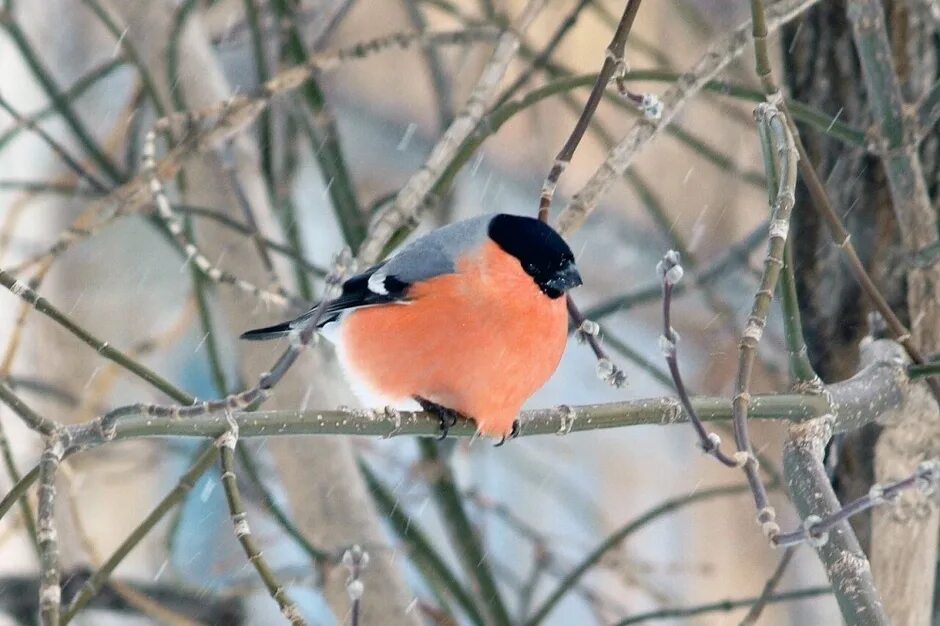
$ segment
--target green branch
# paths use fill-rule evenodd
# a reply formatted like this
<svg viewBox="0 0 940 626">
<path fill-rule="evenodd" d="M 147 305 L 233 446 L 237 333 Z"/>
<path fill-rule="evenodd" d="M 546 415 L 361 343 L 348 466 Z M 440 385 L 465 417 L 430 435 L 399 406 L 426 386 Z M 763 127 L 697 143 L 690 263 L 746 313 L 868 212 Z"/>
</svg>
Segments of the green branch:
<svg viewBox="0 0 940 626">
<path fill-rule="evenodd" d="M 128 178 L 101 148 L 99 143 L 88 130 L 73 108 L 69 99 L 59 88 L 49 71 L 39 58 L 28 38 L 12 14 L 12 8 L 8 7 L 6 11 L 0 13 L 0 25 L 8 34 L 24 60 L 57 111 L 85 151 L 114 184 L 122 182 Z"/>
<path fill-rule="evenodd" d="M 482 626 L 485 622 L 473 598 L 437 552 L 416 521 L 411 518 L 401 507 L 392 494 L 365 463 L 359 462 L 359 468 L 378 508 L 388 521 L 396 535 L 408 548 L 408 556 L 418 569 L 422 571 L 425 581 L 433 587 L 437 587 L 461 606 L 473 623 Z"/>
<path fill-rule="evenodd" d="M 352 435 L 385 437 L 414 436 L 434 437 L 440 433 L 440 419 L 433 414 L 421 412 L 402 412 L 379 410 L 288 410 L 244 412 L 234 414 L 241 438 L 300 435 Z M 677 399 L 663 397 L 595 405 L 565 406 L 523 412 L 520 416 L 522 427 L 520 436 L 549 435 L 648 424 L 673 424 L 685 422 L 686 418 Z M 199 415 L 180 420 L 154 418 L 146 413 L 146 405 L 138 411 L 130 411 L 115 421 L 112 441 L 144 437 L 216 437 L 228 428 L 223 412 Z M 750 412 L 751 418 L 802 421 L 827 414 L 833 410 L 826 398 L 817 395 L 777 394 L 754 397 Z M 721 397 L 700 397 L 693 399 L 693 404 L 705 422 L 731 419 L 731 400 Z M 462 421 L 450 429 L 449 436 L 468 437 L 476 436 L 476 427 L 472 422 Z M 839 407 L 847 413 L 853 410 L 851 398 L 845 398 L 850 404 Z M 86 426 L 90 437 L 94 430 Z"/>
<path fill-rule="evenodd" d="M 617 622 L 614 626 L 630 626 L 650 621 L 693 617 L 709 613 L 722 612 L 727 612 L 740 608 L 747 607 L 755 602 L 760 598 L 752 597 L 735 600 L 726 600 L 689 607 L 666 608 L 634 615 Z M 771 595 L 767 599 L 767 604 L 775 604 L 822 597 L 830 595 L 833 590 L 829 587 L 810 587 Z"/>
<path fill-rule="evenodd" d="M 815 372 L 809 359 L 803 333 L 801 316 L 796 288 L 796 281 L 792 253 L 792 240 L 788 233 L 783 253 L 783 265 L 779 279 L 781 307 L 783 312 L 783 322 L 791 379 L 796 382 L 818 385 L 822 382 Z M 778 117 L 772 117 L 760 121 L 758 128 L 763 158 L 768 179 L 768 189 L 769 203 L 773 206 L 781 189 L 786 189 L 788 193 L 795 193 L 798 154 L 795 149 L 793 138 L 784 120 Z M 789 182 L 782 181 L 783 177 L 789 177 Z"/>
<path fill-rule="evenodd" d="M 340 146 L 336 124 L 331 111 L 327 107 L 326 98 L 312 73 L 301 88 L 301 93 L 313 119 L 309 120 L 304 116 L 299 120 L 310 141 L 310 148 L 319 165 L 324 183 L 327 189 L 347 245 L 355 250 L 366 237 L 367 221 L 356 197 L 354 184 Z M 296 64 L 308 64 L 309 57 L 294 16 L 290 0 L 274 0 L 272 7 L 277 20 L 287 20 L 286 49 L 289 58 Z"/>
<path fill-rule="evenodd" d="M 178 402 L 190 404 L 194 401 L 193 397 L 178 388 L 161 376 L 86 330 L 36 292 L 0 268 L 0 284 L 31 305 L 38 311 L 56 322 L 103 357 L 112 361 L 158 389 Z"/>
<path fill-rule="evenodd" d="M 509 626 L 512 622 L 485 554 L 480 536 L 471 523 L 464 508 L 462 498 L 457 488 L 455 479 L 446 459 L 440 455 L 438 442 L 423 438 L 419 443 L 423 459 L 438 469 L 435 480 L 430 484 L 431 491 L 447 531 L 465 570 L 475 582 L 482 601 L 483 610 L 488 616 L 487 624 L 498 626 Z"/>
<path fill-rule="evenodd" d="M 177 484 L 151 511 L 144 519 L 125 539 L 111 555 L 86 582 L 64 612 L 62 618 L 62 626 L 66 625 L 98 592 L 116 568 L 130 552 L 185 496 L 192 489 L 199 477 L 207 471 L 216 458 L 217 452 L 214 446 L 210 445 L 205 448 L 192 466 L 182 475 Z M 0 503 L 0 515 L 2 515 L 2 503 Z"/>
<path fill-rule="evenodd" d="M 123 58 L 114 58 L 100 64 L 82 76 L 62 93 L 62 99 L 71 102 L 76 102 L 88 90 L 110 75 L 116 70 L 127 63 Z M 57 109 L 53 102 L 28 115 L 29 119 L 34 123 L 38 124 L 56 113 Z M 8 143 L 18 136 L 26 127 L 21 124 L 16 124 L 0 134 L 0 150 L 4 149 Z"/>
<path fill-rule="evenodd" d="M 537 626 L 551 613 L 561 599 L 569 592 L 573 590 L 582 577 L 602 559 L 604 555 L 624 541 L 627 537 L 665 515 L 690 504 L 717 497 L 745 493 L 748 487 L 742 485 L 730 485 L 699 490 L 689 495 L 672 498 L 649 510 L 639 517 L 627 523 L 610 535 L 596 547 L 575 567 L 568 573 L 555 589 L 526 622 L 526 626 Z"/>
</svg>

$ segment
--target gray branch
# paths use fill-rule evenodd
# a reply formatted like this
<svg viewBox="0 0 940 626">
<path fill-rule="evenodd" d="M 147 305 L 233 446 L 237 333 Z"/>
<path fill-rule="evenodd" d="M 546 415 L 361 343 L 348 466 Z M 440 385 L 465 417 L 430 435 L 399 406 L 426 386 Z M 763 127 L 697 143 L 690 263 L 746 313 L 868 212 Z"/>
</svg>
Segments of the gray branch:
<svg viewBox="0 0 940 626">
<path fill-rule="evenodd" d="M 753 397 L 749 417 L 757 419 L 774 419 L 799 422 L 825 417 L 834 432 L 843 432 L 874 421 L 887 424 L 898 418 L 898 411 L 918 388 L 907 379 L 903 349 L 891 340 L 879 340 L 869 344 L 865 350 L 869 364 L 850 380 L 826 387 L 822 393 L 759 395 Z M 278 437 L 296 435 L 433 436 L 439 434 L 439 417 L 423 412 L 400 412 L 389 409 L 360 410 L 339 408 L 328 410 L 275 410 L 238 413 L 234 415 L 242 437 Z M 629 401 L 575 406 L 563 406 L 522 412 L 520 436 L 555 434 L 647 424 L 674 425 L 688 420 L 679 400 L 669 396 Z M 102 429 L 99 419 L 68 427 L 71 440 L 76 447 L 92 447 L 114 440 L 148 437 L 217 437 L 229 428 L 223 410 L 181 419 L 154 417 L 152 405 L 141 404 L 130 408 L 108 428 Z M 704 421 L 730 420 L 732 415 L 731 399 L 726 398 L 698 397 L 691 402 Z M 448 434 L 462 437 L 473 436 L 477 429 L 467 421 L 454 426 Z"/>
<path fill-rule="evenodd" d="M 871 567 L 846 519 L 813 543 L 825 568 L 843 616 L 849 626 L 885 626 L 889 624 L 871 574 Z M 791 426 L 789 439 L 784 450 L 784 468 L 792 501 L 806 522 L 833 516 L 841 506 L 831 486 L 822 461 L 824 446 L 832 434 L 831 423 L 824 417 L 809 422 Z"/>
</svg>

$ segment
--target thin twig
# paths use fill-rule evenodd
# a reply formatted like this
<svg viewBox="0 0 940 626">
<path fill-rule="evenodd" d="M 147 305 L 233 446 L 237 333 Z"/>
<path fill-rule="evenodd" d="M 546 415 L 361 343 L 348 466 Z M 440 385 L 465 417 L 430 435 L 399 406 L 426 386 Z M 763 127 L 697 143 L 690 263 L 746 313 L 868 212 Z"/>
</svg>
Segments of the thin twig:
<svg viewBox="0 0 940 626">
<path fill-rule="evenodd" d="M 624 55 L 626 42 L 642 0 L 627 0 L 623 15 L 610 43 L 606 49 L 605 60 L 581 114 L 568 138 L 556 157 L 553 165 L 543 184 L 539 200 L 538 219 L 544 222 L 548 221 L 551 203 L 559 178 L 573 156 L 590 123 L 608 83 L 619 68 L 621 74 L 627 70 Z M 601 345 L 598 338 L 599 326 L 584 317 L 570 294 L 566 294 L 566 304 L 569 316 L 581 339 L 589 344 L 597 360 L 596 370 L 599 377 L 613 387 L 622 387 L 626 381 L 626 375 L 620 367 L 614 364 Z M 549 43 L 542 57 L 537 57 L 533 63 L 533 68 L 545 61 L 577 18 L 578 13 L 585 6 L 582 1 Z M 622 85 L 622 77 L 618 76 L 618 85 Z"/>
<path fill-rule="evenodd" d="M 383 51 L 420 46 L 449 45 L 464 44 L 492 39 L 497 32 L 491 28 L 479 28 L 469 30 L 391 35 L 371 40 L 340 50 L 312 55 L 306 64 L 289 68 L 276 75 L 252 94 L 234 96 L 228 100 L 198 111 L 173 114 L 156 122 L 154 130 L 159 131 L 180 129 L 188 131 L 179 144 L 158 162 L 155 169 L 161 181 L 169 180 L 177 174 L 184 158 L 195 150 L 213 148 L 251 123 L 276 95 L 296 89 L 303 85 L 310 72 L 332 70 L 349 61 L 358 60 Z M 138 175 L 88 207 L 58 239 L 49 249 L 11 268 L 14 273 L 21 272 L 60 254 L 75 244 L 93 235 L 106 225 L 119 217 L 137 212 L 149 205 L 152 200 L 149 180 L 146 175 Z M 201 129 L 197 128 L 200 122 L 206 125 Z"/>
<path fill-rule="evenodd" d="M 680 261 L 679 252 L 669 251 L 656 267 L 660 276 L 662 287 L 663 332 L 660 339 L 660 346 L 669 369 L 675 389 L 699 439 L 699 443 L 704 453 L 713 457 L 727 467 L 737 467 L 737 461 L 723 453 L 720 446 L 720 439 L 717 434 L 706 430 L 692 403 L 680 372 L 678 358 L 678 345 L 679 337 L 671 325 L 671 308 L 673 287 L 678 284 L 684 274 Z"/>
<path fill-rule="evenodd" d="M 450 78 L 447 73 L 446 65 L 437 50 L 427 48 L 423 54 L 425 63 L 427 67 L 433 89 L 436 104 L 439 128 L 446 129 L 452 121 L 455 110 L 453 99 L 453 90 Z M 403 0 L 403 5 L 413 26 L 420 31 L 427 30 L 427 20 L 417 0 Z"/>
<path fill-rule="evenodd" d="M 538 213 L 539 219 L 544 222 L 548 221 L 551 204 L 559 178 L 571 160 L 583 136 L 607 86 L 618 70 L 627 68 L 624 56 L 625 45 L 642 0 L 627 0 L 622 16 L 610 43 L 605 51 L 605 60 L 582 112 L 566 142 L 556 156 L 550 171 L 543 184 L 539 200 Z"/>
<path fill-rule="evenodd" d="M 0 402 L 7 405 L 12 411 L 18 415 L 27 427 L 46 436 L 51 436 L 58 430 L 59 426 L 57 423 L 41 415 L 28 406 L 5 382 L 0 381 Z"/>
<path fill-rule="evenodd" d="M 940 119 L 940 81 L 937 81 L 916 105 L 916 118 L 918 122 L 918 136 L 925 137 L 928 133 L 933 132 L 934 127 Z"/>
<path fill-rule="evenodd" d="M 145 138 L 143 156 L 143 170 L 149 181 L 150 190 L 157 209 L 157 214 L 186 253 L 188 259 L 190 259 L 204 276 L 213 282 L 230 285 L 255 297 L 265 304 L 280 307 L 292 305 L 302 308 L 304 303 L 276 292 L 261 288 L 247 281 L 214 266 L 190 239 L 185 232 L 183 223 L 173 211 L 158 174 L 155 156 L 156 133 L 150 130 Z"/>
<path fill-rule="evenodd" d="M 112 58 L 93 68 L 79 78 L 67 89 L 62 93 L 63 99 L 70 102 L 76 102 L 88 90 L 109 76 L 113 72 L 124 65 L 126 61 L 121 58 Z M 33 126 L 38 124 L 56 113 L 55 103 L 51 103 L 29 114 L 25 117 Z M 24 123 L 19 123 L 0 133 L 0 151 L 20 133 L 29 126 Z"/>
<path fill-rule="evenodd" d="M 431 488 L 432 494 L 442 519 L 446 521 L 445 527 L 465 570 L 474 582 L 480 601 L 479 605 L 482 611 L 487 617 L 487 624 L 498 626 L 509 626 L 512 622 L 483 547 L 482 539 L 471 523 L 458 490 L 452 470 L 440 453 L 437 442 L 429 439 L 423 439 L 419 442 L 422 459 L 439 469 Z"/>
<path fill-rule="evenodd" d="M 13 10 L 5 8 L 0 16 L 0 25 L 8 34 L 32 73 L 71 131 L 83 148 L 97 165 L 110 179 L 113 184 L 123 182 L 127 177 L 102 149 L 79 117 L 72 105 L 72 101 L 59 89 L 52 74 L 42 62 L 26 34 L 12 14 Z"/>
<path fill-rule="evenodd" d="M 765 126 L 779 163 L 778 186 L 773 196 L 768 249 L 759 288 L 755 294 L 749 317 L 739 345 L 739 359 L 732 402 L 734 411 L 733 429 L 738 452 L 735 457 L 745 474 L 751 487 L 757 512 L 757 521 L 767 538 L 772 540 L 779 530 L 774 509 L 770 505 L 760 479 L 757 460 L 753 453 L 748 431 L 748 411 L 750 399 L 750 384 L 758 344 L 763 334 L 770 306 L 783 263 L 783 256 L 790 225 L 790 217 L 795 201 L 795 188 L 797 179 L 796 156 L 792 137 L 780 113 L 772 104 L 760 104 L 755 114 L 759 124 Z"/>
<path fill-rule="evenodd" d="M 567 294 L 566 303 L 569 317 L 579 339 L 588 343 L 596 357 L 596 373 L 599 379 L 616 388 L 624 387 L 627 377 L 623 369 L 612 361 L 600 343 L 600 325 L 586 318 L 581 312 L 571 297 Z"/>
<path fill-rule="evenodd" d="M 535 626 L 543 621 L 553 610 L 566 593 L 610 550 L 619 545 L 630 535 L 666 514 L 693 503 L 717 497 L 741 493 L 746 489 L 739 484 L 698 490 L 688 495 L 667 500 L 624 525 L 606 538 L 581 561 L 576 567 L 571 570 L 558 586 L 539 607 L 526 622 L 526 626 Z"/>
<path fill-rule="evenodd" d="M 18 483 L 22 477 L 13 454 L 13 451 L 2 420 L 0 420 L 0 455 L 2 455 L 4 465 L 12 483 Z M 38 557 L 40 553 L 40 549 L 36 518 L 28 497 L 24 496 L 19 499 L 19 506 L 24 525 L 31 542 L 36 550 Z"/>
<path fill-rule="evenodd" d="M 284 297 L 287 293 L 278 276 L 267 247 L 264 242 L 264 238 L 260 231 L 252 206 L 239 176 L 235 160 L 232 143 L 228 142 L 221 151 L 221 163 L 228 179 L 229 185 L 233 192 L 243 213 L 250 237 L 256 248 L 264 269 L 267 273 L 272 287 L 272 291 Z"/>
<path fill-rule="evenodd" d="M 736 600 L 727 600 L 690 607 L 661 609 L 631 616 L 618 622 L 613 626 L 631 626 L 649 621 L 693 617 L 709 613 L 726 612 L 753 604 L 758 599 L 753 597 Z M 774 604 L 821 597 L 829 595 L 833 592 L 830 587 L 811 587 L 772 595 L 767 602 Z"/>
<path fill-rule="evenodd" d="M 745 50 L 750 40 L 750 24 L 744 24 L 711 46 L 693 67 L 661 96 L 662 114 L 659 119 L 643 117 L 635 125 L 608 154 L 604 162 L 572 199 L 556 220 L 556 228 L 564 235 L 568 235 L 578 228 L 597 205 L 600 199 L 629 166 L 641 151 L 670 124 L 694 96 Z M 768 29 L 775 30 L 820 0 L 779 0 L 772 7 Z"/>
<path fill-rule="evenodd" d="M 250 33 L 254 66 L 257 83 L 262 84 L 268 80 L 270 75 L 268 56 L 269 48 L 261 23 L 261 3 L 257 0 L 243 0 L 245 17 Z M 260 113 L 257 126 L 257 143 L 260 154 L 260 171 L 267 185 L 269 192 L 276 187 L 276 176 L 274 170 L 274 160 L 273 151 L 275 146 L 274 135 L 275 137 L 274 113 L 273 107 Z M 230 182 L 236 170 L 230 168 Z"/>
<path fill-rule="evenodd" d="M 367 217 L 363 212 L 356 195 L 356 191 L 339 142 L 335 118 L 317 81 L 319 70 L 312 66 L 299 90 L 312 118 L 312 123 L 304 125 L 310 136 L 310 149 L 320 168 L 323 180 L 328 181 L 327 190 L 347 245 L 355 250 L 366 235 Z M 274 0 L 269 4 L 277 17 L 286 22 L 285 43 L 285 53 L 294 64 L 308 65 L 315 56 L 308 54 L 301 30 L 296 20 L 292 19 L 292 3 L 285 0 Z"/>
<path fill-rule="evenodd" d="M 230 429 L 220 436 L 215 443 L 220 455 L 222 472 L 221 479 L 224 488 L 236 538 L 242 547 L 249 562 L 255 569 L 273 600 L 277 603 L 283 616 L 293 626 L 306 626 L 307 622 L 303 619 L 297 606 L 289 596 L 264 557 L 252 534 L 235 475 L 234 452 L 238 439 L 238 428 L 234 421 L 230 421 Z"/>
<path fill-rule="evenodd" d="M 708 284 L 726 275 L 736 265 L 746 265 L 749 256 L 758 245 L 766 240 L 766 234 L 769 223 L 765 221 L 759 225 L 739 242 L 731 245 L 722 255 L 697 271 L 688 273 L 680 283 L 673 285 L 671 293 L 673 298 L 683 295 L 692 288 Z M 604 300 L 585 311 L 585 315 L 592 319 L 601 319 L 613 314 L 628 311 L 634 307 L 653 301 L 662 295 L 662 281 L 658 280 L 647 285 L 638 287 L 623 295 Z"/>
<path fill-rule="evenodd" d="M 486 66 L 466 103 L 431 152 L 422 168 L 412 176 L 399 192 L 393 204 L 382 211 L 373 221 L 369 230 L 369 235 L 360 248 L 358 254 L 359 260 L 365 264 L 373 263 L 381 257 L 386 247 L 400 228 L 416 220 L 424 207 L 428 195 L 465 140 L 473 133 L 487 109 L 498 95 L 498 88 L 508 66 L 514 57 L 519 44 L 518 33 L 524 32 L 542 8 L 545 0 L 529 0 L 522 12 L 511 28 L 503 32 Z"/>
<path fill-rule="evenodd" d="M 776 544 L 783 546 L 795 545 L 806 540 L 818 546 L 825 542 L 829 532 L 849 518 L 883 504 L 896 502 L 901 493 L 908 490 L 918 489 L 928 495 L 934 491 L 940 478 L 940 460 L 932 459 L 920 463 L 913 474 L 905 478 L 889 483 L 872 485 L 867 494 L 843 506 L 825 518 L 807 519 L 801 528 L 795 531 L 777 536 Z"/>
<path fill-rule="evenodd" d="M 796 546 L 792 546 L 785 549 L 783 554 L 780 559 L 776 568 L 770 578 L 766 582 L 762 591 L 738 626 L 753 626 L 757 621 L 765 608 L 774 596 L 777 588 L 792 559 L 796 550 Z"/>
<path fill-rule="evenodd" d="M 68 624 L 98 593 L 121 562 L 141 541 L 192 489 L 196 482 L 212 464 L 216 456 L 213 446 L 206 446 L 192 466 L 180 478 L 176 485 L 151 511 L 134 529 L 114 551 L 85 582 L 62 614 L 62 626 Z"/>
<path fill-rule="evenodd" d="M 807 390 L 823 386 L 810 361 L 803 333 L 792 253 L 793 244 L 789 236 L 784 248 L 783 265 L 780 277 L 780 296 L 789 367 L 792 381 L 805 386 Z M 758 130 L 768 182 L 769 203 L 773 204 L 780 185 L 781 174 L 793 175 L 797 169 L 797 154 L 795 150 L 777 149 L 792 144 L 792 137 L 788 139 L 784 134 L 789 131 L 780 124 L 759 123 Z M 784 165 L 780 160 L 787 160 Z"/>
<path fill-rule="evenodd" d="M 0 108 L 4 109 L 18 124 L 32 131 L 56 153 L 65 165 L 83 180 L 90 184 L 94 191 L 105 194 L 110 188 L 98 179 L 93 173 L 89 171 L 75 158 L 71 156 L 65 147 L 31 119 L 23 116 L 0 94 Z"/>
<path fill-rule="evenodd" d="M 390 489 L 384 485 L 370 468 L 360 460 L 359 468 L 379 510 L 387 519 L 394 533 L 408 546 L 410 560 L 423 574 L 428 584 L 438 587 L 461 607 L 474 625 L 483 626 L 485 622 L 473 597 L 447 563 L 433 546 L 418 522 L 409 516 L 398 503 Z"/>
<path fill-rule="evenodd" d="M 44 315 L 50 318 L 103 357 L 112 361 L 149 383 L 176 401 L 190 403 L 193 399 L 161 376 L 114 347 L 108 342 L 100 339 L 85 329 L 25 284 L 17 280 L 7 272 L 0 268 L 0 284 Z"/>
<path fill-rule="evenodd" d="M 899 319 L 868 273 L 854 246 L 838 212 L 834 208 L 824 185 L 815 169 L 802 141 L 794 120 L 785 100 L 780 97 L 780 91 L 773 77 L 766 40 L 771 31 L 771 23 L 767 18 L 763 0 L 751 0 L 754 42 L 757 61 L 757 72 L 768 99 L 778 104 L 792 135 L 799 157 L 799 169 L 810 195 L 814 207 L 824 220 L 836 245 L 842 250 L 853 274 L 862 289 L 885 320 L 890 331 L 896 340 L 900 342 L 915 363 L 922 363 L 924 359 L 919 350 L 912 341 L 910 332 Z M 928 381 L 935 396 L 940 402 L 940 381 Z M 922 175 L 918 185 L 923 186 Z"/>
<path fill-rule="evenodd" d="M 252 229 L 244 224 L 219 211 L 207 208 L 188 205 L 181 205 L 175 204 L 171 206 L 175 212 L 185 215 L 190 215 L 211 220 L 225 227 L 243 235 L 253 235 Z M 259 234 L 258 239 L 264 247 L 289 259 L 303 271 L 319 278 L 323 278 L 327 275 L 327 271 L 304 258 L 294 249 L 290 246 L 282 244 Z"/>
<path fill-rule="evenodd" d="M 253 455 L 249 453 L 245 446 L 239 446 L 237 450 L 240 464 L 247 474 L 249 479 L 261 495 L 261 499 L 273 518 L 307 555 L 316 564 L 321 564 L 328 561 L 335 561 L 335 555 L 313 545 L 307 537 L 303 534 L 273 495 L 261 476 Z"/>
<path fill-rule="evenodd" d="M 547 42 L 529 62 L 529 67 L 518 76 L 503 92 L 497 105 L 501 106 L 511 98 L 530 82 L 535 72 L 545 66 L 550 60 L 552 56 L 576 24 L 584 9 L 597 3 L 593 0 L 579 0 L 577 4 L 573 7 L 552 35 L 548 38 Z M 526 46 L 520 47 L 525 54 Z"/>
<path fill-rule="evenodd" d="M 212 464 L 216 457 L 216 452 L 213 446 L 206 446 L 194 463 L 180 478 L 177 484 L 151 511 L 133 530 L 115 550 L 111 555 L 88 579 L 63 612 L 62 626 L 68 624 L 75 615 L 87 605 L 103 586 L 116 568 L 124 559 L 140 542 L 192 489 L 198 479 Z"/>
</svg>

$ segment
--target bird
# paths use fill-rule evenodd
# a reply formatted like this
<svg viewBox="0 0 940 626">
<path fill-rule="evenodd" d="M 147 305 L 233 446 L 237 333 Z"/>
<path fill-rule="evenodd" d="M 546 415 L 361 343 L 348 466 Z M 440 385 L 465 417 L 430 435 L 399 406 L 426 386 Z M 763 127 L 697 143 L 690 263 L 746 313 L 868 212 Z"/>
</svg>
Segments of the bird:
<svg viewBox="0 0 940 626">
<path fill-rule="evenodd" d="M 556 371 L 567 343 L 567 292 L 583 283 L 570 247 L 550 225 L 531 217 L 492 212 L 453 223 L 414 239 L 391 257 L 346 280 L 339 295 L 293 320 L 243 333 L 240 338 L 255 341 L 270 340 L 296 333 L 315 315 L 319 331 L 336 345 L 339 361 L 356 395 L 366 406 L 430 411 L 440 419 L 442 439 L 459 419 L 473 420 L 480 435 L 500 438 L 500 444 L 519 433 L 518 415 L 523 405 Z"/>
</svg>

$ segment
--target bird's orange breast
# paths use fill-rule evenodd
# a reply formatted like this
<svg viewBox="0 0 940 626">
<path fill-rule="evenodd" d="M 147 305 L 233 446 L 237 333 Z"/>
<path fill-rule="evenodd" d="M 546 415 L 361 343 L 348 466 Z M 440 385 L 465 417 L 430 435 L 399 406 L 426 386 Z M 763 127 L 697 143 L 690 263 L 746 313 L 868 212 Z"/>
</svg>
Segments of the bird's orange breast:
<svg viewBox="0 0 940 626">
<path fill-rule="evenodd" d="M 457 411 L 474 420 L 483 434 L 498 436 L 506 435 L 524 402 L 545 383 L 557 367 L 566 345 L 567 317 L 564 297 L 551 299 L 541 292 L 531 277 L 524 272 L 518 260 L 488 241 L 478 253 L 459 259 L 456 273 L 443 275 L 411 287 L 408 303 L 365 308 L 352 312 L 343 322 L 341 333 L 345 364 L 390 403 L 418 396 Z"/>
</svg>

